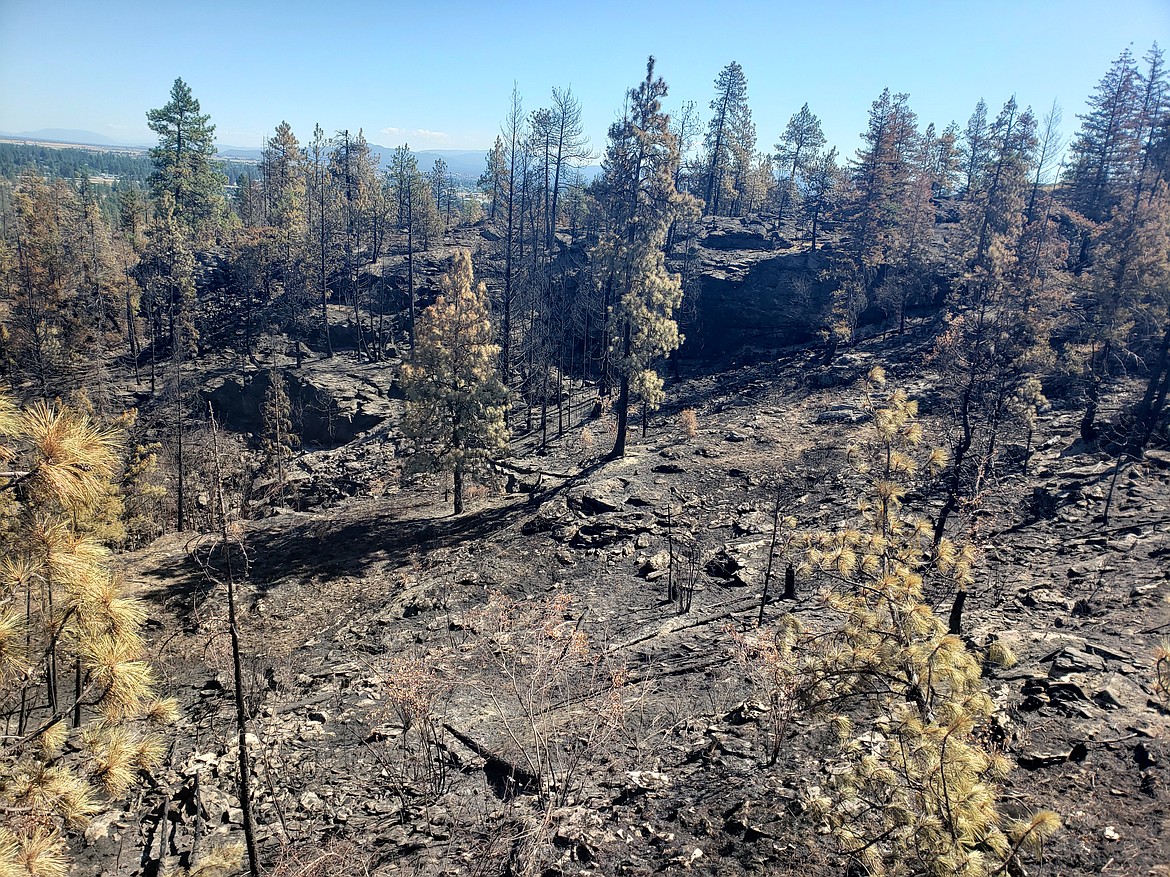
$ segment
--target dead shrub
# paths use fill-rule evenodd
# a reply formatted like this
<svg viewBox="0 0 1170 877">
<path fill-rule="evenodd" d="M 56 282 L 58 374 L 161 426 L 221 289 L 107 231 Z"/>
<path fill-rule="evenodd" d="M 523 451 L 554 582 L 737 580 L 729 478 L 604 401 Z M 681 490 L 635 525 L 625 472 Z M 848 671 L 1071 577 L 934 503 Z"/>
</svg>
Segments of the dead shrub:
<svg viewBox="0 0 1170 877">
<path fill-rule="evenodd" d="M 289 846 L 284 849 L 274 867 L 268 873 L 270 877 L 370 877 L 373 868 L 372 855 L 354 842 L 336 839 L 322 846 L 308 845 Z"/>
</svg>

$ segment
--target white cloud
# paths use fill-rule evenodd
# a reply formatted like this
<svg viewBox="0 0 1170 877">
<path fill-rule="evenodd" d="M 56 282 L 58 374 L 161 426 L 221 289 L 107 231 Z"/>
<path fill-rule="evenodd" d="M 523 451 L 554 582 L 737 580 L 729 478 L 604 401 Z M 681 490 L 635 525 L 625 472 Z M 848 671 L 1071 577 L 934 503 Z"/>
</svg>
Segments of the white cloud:
<svg viewBox="0 0 1170 877">
<path fill-rule="evenodd" d="M 380 133 L 394 141 L 391 145 L 398 145 L 405 142 L 410 144 L 414 148 L 426 146 L 436 147 L 446 145 L 452 137 L 446 132 L 417 128 L 403 128 L 391 126 L 381 129 Z"/>
</svg>

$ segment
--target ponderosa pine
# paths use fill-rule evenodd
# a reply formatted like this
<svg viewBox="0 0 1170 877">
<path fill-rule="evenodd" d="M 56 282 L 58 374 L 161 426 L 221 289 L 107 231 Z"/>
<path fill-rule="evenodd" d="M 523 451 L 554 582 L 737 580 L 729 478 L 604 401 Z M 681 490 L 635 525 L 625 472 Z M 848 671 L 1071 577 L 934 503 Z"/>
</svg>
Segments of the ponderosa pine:
<svg viewBox="0 0 1170 877">
<path fill-rule="evenodd" d="M 22 409 L 0 394 L 0 542 L 0 709 L 8 732 L 0 744 L 0 811 L 6 815 L 0 830 L 0 873 L 48 877 L 63 877 L 70 867 L 62 830 L 82 827 L 99 809 L 99 789 L 115 799 L 124 796 L 141 770 L 155 766 L 166 748 L 156 729 L 175 715 L 174 701 L 155 698 L 152 668 L 142 660 L 144 605 L 124 592 L 121 581 L 108 565 L 106 548 L 76 526 L 106 494 L 117 465 L 115 436 L 77 412 L 38 402 Z M 61 758 L 66 746 L 80 751 L 79 760 Z"/>
<path fill-rule="evenodd" d="M 202 113 L 199 101 L 194 97 L 190 88 L 180 77 L 173 83 L 168 104 L 147 112 L 148 127 L 160 136 L 158 145 L 149 151 L 155 169 L 150 178 L 151 193 L 157 202 L 167 193 L 173 201 L 177 218 L 188 232 L 207 233 L 223 214 L 224 206 L 223 191 L 227 181 L 216 159 L 214 140 L 215 127 L 210 121 L 210 115 Z"/>
<path fill-rule="evenodd" d="M 843 852 L 871 874 L 982 877 L 1056 831 L 1060 820 L 1047 811 L 1011 824 L 1000 812 L 997 801 L 1001 779 L 1012 767 L 1006 757 L 988 747 L 983 730 L 995 709 L 982 683 L 980 659 L 935 614 L 924 596 L 944 586 L 963 592 L 970 586 L 977 557 L 971 548 L 945 538 L 934 545 L 930 523 L 911 511 L 905 503 L 920 472 L 938 471 L 946 456 L 925 446 L 916 403 L 897 389 L 881 401 L 870 394 L 882 391 L 884 373 L 871 371 L 865 407 L 873 414 L 865 436 L 850 452 L 862 489 L 859 499 L 860 523 L 811 536 L 804 575 L 820 573 L 831 618 L 797 641 L 793 660 L 803 661 L 806 677 L 799 695 L 835 730 L 840 740 L 827 784 L 808 793 L 813 810 L 827 825 Z"/>
<path fill-rule="evenodd" d="M 669 116 L 661 111 L 661 98 L 667 94 L 666 82 L 654 76 L 654 58 L 648 59 L 646 79 L 629 92 L 625 117 L 610 127 L 603 177 L 606 226 L 592 255 L 596 262 L 595 276 L 617 303 L 611 322 L 615 364 L 620 383 L 617 411 L 617 435 L 611 457 L 624 455 L 631 387 L 651 409 L 662 401 L 662 380 L 654 368 L 655 361 L 676 349 L 681 341 L 674 315 L 682 299 L 681 277 L 666 270 L 664 248 L 670 224 L 699 210 L 696 200 L 674 188 L 675 169 L 679 160 L 678 145 L 669 127 Z"/>
<path fill-rule="evenodd" d="M 491 463 L 506 451 L 507 435 L 504 417 L 507 394 L 498 374 L 499 349 L 489 316 L 486 286 L 474 282 L 470 252 L 459 249 L 452 258 L 451 269 L 440 280 L 441 291 L 434 304 L 425 309 L 416 328 L 416 346 L 411 360 L 402 367 L 402 384 L 407 397 L 404 430 L 414 449 L 406 467 L 410 472 L 452 473 L 455 515 L 463 512 L 466 479 L 489 476 Z"/>
</svg>

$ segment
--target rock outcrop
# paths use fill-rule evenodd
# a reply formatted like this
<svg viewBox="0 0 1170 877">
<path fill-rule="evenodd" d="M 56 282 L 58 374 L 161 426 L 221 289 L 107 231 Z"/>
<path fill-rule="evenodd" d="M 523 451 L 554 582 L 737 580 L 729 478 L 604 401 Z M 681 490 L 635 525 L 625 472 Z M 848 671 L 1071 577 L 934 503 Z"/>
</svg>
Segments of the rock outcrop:
<svg viewBox="0 0 1170 877">
<path fill-rule="evenodd" d="M 689 256 L 699 289 L 693 308 L 684 310 L 681 327 L 686 337 L 683 356 L 706 358 L 732 354 L 745 347 L 776 347 L 807 342 L 827 307 L 834 284 L 820 276 L 828 261 L 822 253 L 808 254 L 761 221 L 727 217 L 706 219 L 699 227 Z M 671 267 L 681 271 L 687 258 L 679 246 Z"/>
</svg>

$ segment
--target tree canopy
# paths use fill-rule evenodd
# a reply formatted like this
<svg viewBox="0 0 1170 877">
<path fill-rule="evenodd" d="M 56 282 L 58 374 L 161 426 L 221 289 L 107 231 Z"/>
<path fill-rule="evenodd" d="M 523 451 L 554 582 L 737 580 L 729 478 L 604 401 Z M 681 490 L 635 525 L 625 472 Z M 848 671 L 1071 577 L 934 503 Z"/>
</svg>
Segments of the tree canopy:
<svg viewBox="0 0 1170 877">
<path fill-rule="evenodd" d="M 148 181 L 156 201 L 168 192 L 173 199 L 178 220 L 189 230 L 195 230 L 217 219 L 223 211 L 223 190 L 227 180 L 215 158 L 214 131 L 209 115 L 201 113 L 200 103 L 193 95 L 190 88 L 180 77 L 172 85 L 169 102 L 162 107 L 147 112 L 148 127 L 159 135 L 159 144 L 149 151 L 155 168 Z"/>
</svg>

